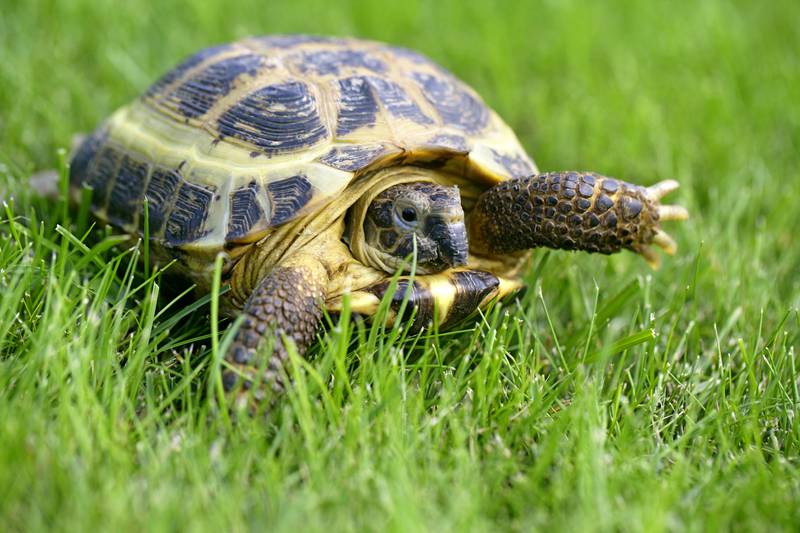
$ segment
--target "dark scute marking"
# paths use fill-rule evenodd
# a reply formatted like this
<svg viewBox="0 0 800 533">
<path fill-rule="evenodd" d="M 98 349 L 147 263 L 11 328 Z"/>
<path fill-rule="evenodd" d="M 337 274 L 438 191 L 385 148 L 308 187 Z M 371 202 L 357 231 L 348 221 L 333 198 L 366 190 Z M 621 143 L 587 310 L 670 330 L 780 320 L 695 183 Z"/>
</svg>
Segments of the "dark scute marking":
<svg viewBox="0 0 800 533">
<path fill-rule="evenodd" d="M 327 128 L 321 121 L 315 99 L 303 82 L 288 82 L 286 83 L 267 86 L 251 93 L 221 115 L 218 122 L 220 134 L 233 137 L 257 146 L 270 155 L 280 152 L 295 150 L 310 146 L 329 135 Z"/>
<path fill-rule="evenodd" d="M 390 308 L 396 312 L 400 310 L 404 301 L 408 298 L 403 315 L 397 318 L 401 320 L 407 320 L 411 318 L 413 312 L 416 311 L 414 321 L 410 326 L 410 330 L 415 332 L 431 324 L 434 318 L 435 303 L 433 297 L 427 287 L 415 280 L 411 286 L 408 279 L 402 279 L 397 282 L 395 290 L 391 297 Z M 383 281 L 365 289 L 382 300 L 385 296 L 390 286 L 391 281 Z"/>
<path fill-rule="evenodd" d="M 185 81 L 164 98 L 165 105 L 176 110 L 187 118 L 195 118 L 203 115 L 221 98 L 230 92 L 235 80 L 243 74 L 255 75 L 262 63 L 262 57 L 252 54 L 247 54 L 238 56 L 226 58 L 211 64 Z"/>
<path fill-rule="evenodd" d="M 177 245 L 196 240 L 204 235 L 204 226 L 215 190 L 191 183 L 183 182 L 178 190 L 174 205 L 166 224 L 165 237 L 168 244 Z"/>
<path fill-rule="evenodd" d="M 92 199 L 92 205 L 95 207 L 101 207 L 105 205 L 109 191 L 109 187 L 115 178 L 123 154 L 113 146 L 105 145 L 95 156 L 94 163 L 90 168 L 88 175 L 84 183 L 93 189 Z"/>
<path fill-rule="evenodd" d="M 362 127 L 374 124 L 378 110 L 378 105 L 367 81 L 362 77 L 357 76 L 338 80 L 339 94 L 337 128 L 336 132 L 337 136 L 343 136 Z"/>
<path fill-rule="evenodd" d="M 340 38 L 311 35 L 297 34 L 295 35 L 276 35 L 260 37 L 255 38 L 254 41 L 261 44 L 269 47 L 282 48 L 290 48 L 299 45 L 310 43 L 326 43 L 330 44 L 345 43 L 346 41 Z"/>
<path fill-rule="evenodd" d="M 387 65 L 381 60 L 364 51 L 342 48 L 344 49 L 328 49 L 302 53 L 299 57 L 298 70 L 303 73 L 311 72 L 320 75 L 334 74 L 338 75 L 341 69 L 347 67 L 364 69 L 383 74 L 387 69 Z"/>
<path fill-rule="evenodd" d="M 456 324 L 474 312 L 486 296 L 496 289 L 499 285 L 499 279 L 489 272 L 473 270 L 454 272 L 450 275 L 456 290 L 455 298 L 442 327 L 447 327 Z"/>
<path fill-rule="evenodd" d="M 149 227 L 151 234 L 158 232 L 163 225 L 167 211 L 171 203 L 170 201 L 181 180 L 181 176 L 178 171 L 162 168 L 155 168 L 152 173 L 145 192 L 145 196 L 148 202 L 148 215 Z M 144 216 L 140 221 L 140 225 L 143 232 Z"/>
<path fill-rule="evenodd" d="M 83 141 L 70 162 L 70 182 L 73 187 L 79 187 L 88 179 L 88 175 L 90 168 L 93 163 L 98 151 L 104 143 L 107 135 L 100 128 L 85 139 Z"/>
<path fill-rule="evenodd" d="M 441 116 L 445 124 L 452 126 L 471 133 L 475 133 L 484 129 L 488 121 L 489 114 L 485 105 L 467 91 L 457 79 L 448 77 L 441 77 L 421 72 L 414 72 L 411 76 L 420 86 L 426 99 L 434 106 Z"/>
<path fill-rule="evenodd" d="M 430 139 L 427 144 L 436 148 L 443 148 L 459 152 L 465 153 L 469 151 L 469 147 L 466 139 L 461 136 L 449 134 L 439 134 Z"/>
<path fill-rule="evenodd" d="M 270 222 L 271 226 L 279 225 L 295 217 L 298 213 L 310 200 L 313 194 L 311 183 L 304 176 L 298 175 L 268 184 L 268 190 L 272 204 L 272 214 Z"/>
<path fill-rule="evenodd" d="M 144 194 L 149 167 L 146 162 L 139 161 L 131 156 L 126 155 L 122 158 L 114 186 L 111 191 L 108 209 L 109 220 L 118 225 L 130 224 L 135 220 L 135 216 L 141 205 Z"/>
<path fill-rule="evenodd" d="M 420 124 L 429 125 L 435 123 L 432 119 L 426 115 L 400 85 L 388 79 L 375 76 L 367 76 L 366 78 L 384 107 L 395 117 L 408 119 Z"/>
<path fill-rule="evenodd" d="M 173 69 L 169 71 L 146 91 L 145 96 L 153 96 L 161 92 L 168 86 L 180 79 L 184 74 L 207 59 L 224 51 L 231 48 L 230 45 L 221 45 L 219 46 L 211 47 L 204 49 L 189 57 Z"/>
<path fill-rule="evenodd" d="M 264 215 L 261 208 L 258 203 L 256 197 L 259 188 L 257 183 L 254 182 L 243 188 L 233 191 L 230 197 L 230 219 L 228 225 L 228 231 L 226 237 L 226 241 L 234 241 L 242 238 L 248 233 L 255 223 L 259 221 Z"/>
<path fill-rule="evenodd" d="M 322 163 L 337 169 L 352 172 L 363 169 L 376 161 L 387 150 L 382 146 L 356 145 L 345 145 L 347 146 L 335 147 L 318 159 Z"/>
<path fill-rule="evenodd" d="M 491 151 L 495 161 L 505 169 L 512 178 L 516 179 L 530 176 L 534 174 L 534 169 L 530 162 L 522 154 L 505 154 L 492 149 Z"/>
</svg>

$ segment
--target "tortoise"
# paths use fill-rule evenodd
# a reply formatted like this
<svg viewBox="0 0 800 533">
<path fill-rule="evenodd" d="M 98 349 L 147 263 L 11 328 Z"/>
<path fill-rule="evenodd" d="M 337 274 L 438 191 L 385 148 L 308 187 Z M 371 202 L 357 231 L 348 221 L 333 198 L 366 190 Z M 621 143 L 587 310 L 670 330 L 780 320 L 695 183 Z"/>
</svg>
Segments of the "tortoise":
<svg viewBox="0 0 800 533">
<path fill-rule="evenodd" d="M 683 207 L 660 204 L 660 198 L 679 185 L 670 179 L 645 188 L 590 172 L 540 172 L 508 125 L 468 86 L 438 64 L 411 50 L 366 40 L 298 35 L 280 35 L 250 38 L 198 51 L 155 82 L 140 98 L 116 111 L 81 142 L 70 159 L 70 184 L 73 195 L 83 187 L 91 188 L 91 210 L 96 217 L 134 236 L 148 237 L 154 264 L 174 263 L 170 269 L 202 291 L 210 289 L 216 256 L 223 256 L 222 280 L 231 286 L 223 301 L 231 316 L 245 315 L 225 356 L 223 383 L 226 390 L 284 388 L 282 369 L 290 342 L 302 355 L 314 341 L 323 310 L 340 311 L 346 299 L 354 313 L 372 316 L 385 296 L 391 300 L 390 318 L 397 319 L 404 298 L 420 328 L 436 322 L 445 328 L 517 290 L 530 250 L 542 247 L 609 254 L 625 249 L 641 254 L 653 267 L 660 262 L 652 244 L 674 254 L 676 243 L 660 228 L 660 221 L 688 218 Z"/>
</svg>

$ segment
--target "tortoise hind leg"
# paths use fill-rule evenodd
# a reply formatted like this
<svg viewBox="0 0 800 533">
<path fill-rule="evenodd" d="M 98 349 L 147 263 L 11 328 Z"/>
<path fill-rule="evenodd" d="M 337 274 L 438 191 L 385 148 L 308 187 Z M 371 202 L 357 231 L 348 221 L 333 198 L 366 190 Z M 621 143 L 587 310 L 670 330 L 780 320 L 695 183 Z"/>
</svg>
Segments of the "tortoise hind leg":
<svg viewBox="0 0 800 533">
<path fill-rule="evenodd" d="M 227 392 L 232 391 L 242 379 L 242 388 L 249 389 L 256 383 L 262 389 L 256 392 L 256 400 L 263 399 L 265 387 L 270 386 L 277 392 L 284 389 L 281 371 L 288 357 L 284 339 L 291 339 L 300 355 L 304 353 L 314 340 L 317 327 L 322 315 L 322 308 L 328 276 L 324 266 L 314 259 L 303 260 L 299 258 L 290 265 L 279 265 L 260 281 L 245 304 L 243 311 L 245 318 L 226 356 L 227 369 L 223 372 L 223 384 Z M 275 336 L 271 353 L 259 353 L 259 349 L 270 336 Z M 261 376 L 256 375 L 259 370 L 263 372 Z M 268 357 L 266 361 L 261 356 Z"/>
</svg>

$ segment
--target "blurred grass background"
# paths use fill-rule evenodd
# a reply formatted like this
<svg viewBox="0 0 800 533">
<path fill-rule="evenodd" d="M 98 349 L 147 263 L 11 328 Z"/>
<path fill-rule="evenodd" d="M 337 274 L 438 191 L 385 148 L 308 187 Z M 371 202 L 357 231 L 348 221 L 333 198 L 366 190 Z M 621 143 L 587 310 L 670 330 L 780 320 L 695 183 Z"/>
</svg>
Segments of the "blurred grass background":
<svg viewBox="0 0 800 533">
<path fill-rule="evenodd" d="M 577 2 L 355 1 L 233 2 L 3 1 L 0 26 L 0 187 L 15 198 L 0 221 L 0 522 L 12 530 L 33 529 L 245 529 L 470 530 L 539 528 L 605 530 L 795 529 L 800 521 L 798 389 L 800 174 L 800 2 Z M 671 200 L 691 209 L 691 221 L 668 226 L 681 248 L 656 274 L 630 253 L 610 258 L 558 253 L 535 256 L 527 296 L 452 335 L 424 335 L 408 342 L 375 331 L 344 323 L 330 330 L 308 364 L 294 368 L 296 386 L 271 415 L 227 426 L 202 393 L 211 371 L 207 301 L 177 315 L 184 304 L 157 304 L 158 282 L 141 282 L 133 252 L 112 247 L 113 234 L 86 248 L 71 238 L 81 224 L 28 197 L 25 182 L 30 172 L 58 165 L 57 150 L 138 94 L 179 59 L 202 47 L 248 35 L 293 32 L 350 35 L 386 41 L 420 50 L 468 82 L 511 124 L 542 170 L 589 169 L 644 184 L 675 177 L 684 186 Z"/>
</svg>

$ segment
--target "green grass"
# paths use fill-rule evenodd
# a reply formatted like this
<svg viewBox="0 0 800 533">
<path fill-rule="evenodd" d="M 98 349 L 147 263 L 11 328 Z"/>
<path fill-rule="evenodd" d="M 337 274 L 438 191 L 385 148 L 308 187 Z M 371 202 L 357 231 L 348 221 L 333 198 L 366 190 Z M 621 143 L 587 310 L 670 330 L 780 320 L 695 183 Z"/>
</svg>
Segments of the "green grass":
<svg viewBox="0 0 800 533">
<path fill-rule="evenodd" d="M 322 1 L 216 3 L 5 0 L 0 19 L 0 187 L 15 199 L 0 215 L 0 517 L 3 529 L 206 530 L 276 529 L 281 530 L 480 530 L 505 529 L 614 530 L 796 529 L 800 521 L 799 377 L 800 229 L 800 2 L 472 2 L 453 0 L 388 2 Z M 158 279 L 147 279 L 136 259 L 143 250 L 121 248 L 110 231 L 87 240 L 85 213 L 66 213 L 64 205 L 31 199 L 24 184 L 30 172 L 59 165 L 58 149 L 134 96 L 182 57 L 203 46 L 251 34 L 295 31 L 357 35 L 413 47 L 433 57 L 471 84 L 511 124 L 543 170 L 589 168 L 644 184 L 675 177 L 684 187 L 671 199 L 690 208 L 692 220 L 670 226 L 681 252 L 655 274 L 630 253 L 612 257 L 551 253 L 533 257 L 527 294 L 454 333 L 404 338 L 345 321 L 330 328 L 308 362 L 294 361 L 294 386 L 269 416 L 230 422 L 216 412 L 207 392 L 219 371 L 212 354 L 209 300 L 174 302 Z"/>
</svg>

